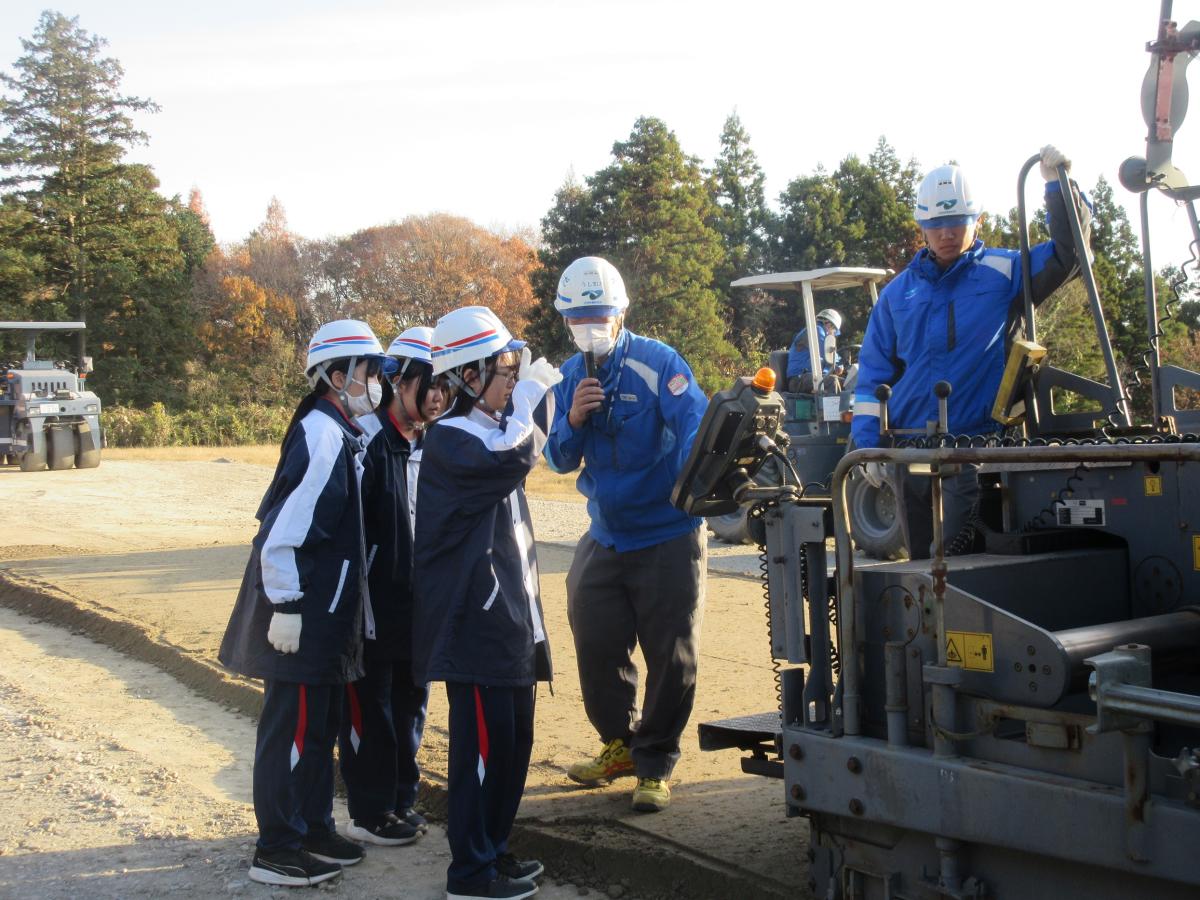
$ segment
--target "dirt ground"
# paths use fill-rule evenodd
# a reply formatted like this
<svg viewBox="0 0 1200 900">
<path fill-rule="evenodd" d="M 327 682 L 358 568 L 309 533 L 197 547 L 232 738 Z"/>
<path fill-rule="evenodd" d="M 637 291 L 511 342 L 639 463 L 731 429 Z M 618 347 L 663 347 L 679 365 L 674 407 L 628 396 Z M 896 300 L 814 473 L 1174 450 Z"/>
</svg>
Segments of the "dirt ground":
<svg viewBox="0 0 1200 900">
<path fill-rule="evenodd" d="M 245 880 L 245 862 L 255 831 L 249 801 L 249 768 L 258 686 L 220 672 L 214 659 L 255 530 L 253 514 L 274 465 L 274 448 L 193 450 L 109 452 L 97 470 L 32 473 L 0 468 L 0 493 L 8 510 L 23 510 L 0 535 L 0 606 L 13 610 L 0 616 L 0 658 L 6 660 L 0 678 L 0 896 L 53 896 L 84 892 L 106 897 L 187 889 L 199 896 L 261 892 Z M 676 800 L 667 812 L 647 817 L 630 811 L 628 780 L 597 791 L 578 790 L 563 775 L 568 764 L 599 749 L 582 710 L 565 607 L 565 575 L 583 511 L 570 479 L 539 470 L 531 481 L 547 625 L 557 667 L 553 691 L 539 693 L 535 750 L 517 835 L 522 848 L 547 860 L 550 876 L 569 882 L 565 896 L 598 889 L 614 897 L 802 896 L 807 881 L 804 819 L 786 819 L 781 782 L 741 774 L 737 752 L 700 753 L 693 728 L 699 721 L 765 711 L 775 704 L 760 586 L 751 580 L 711 573 L 708 585 L 697 705 L 672 786 Z M 402 864 L 370 861 L 348 872 L 341 891 L 357 884 L 363 896 L 439 896 L 446 861 L 444 838 L 435 831 Z M 421 762 L 428 782 L 423 802 L 437 816 L 446 760 L 444 691 L 434 690 Z M 422 872 L 421 884 L 403 886 L 397 873 Z M 142 666 L 136 679 L 122 667 Z"/>
</svg>

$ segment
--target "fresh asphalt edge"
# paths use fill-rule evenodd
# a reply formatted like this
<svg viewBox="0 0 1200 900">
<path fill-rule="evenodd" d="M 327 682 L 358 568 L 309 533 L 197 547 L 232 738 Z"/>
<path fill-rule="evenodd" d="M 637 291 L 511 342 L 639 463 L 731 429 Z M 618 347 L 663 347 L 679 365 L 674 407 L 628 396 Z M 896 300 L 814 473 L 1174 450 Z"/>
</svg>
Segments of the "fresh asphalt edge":
<svg viewBox="0 0 1200 900">
<path fill-rule="evenodd" d="M 514 825 L 513 844 L 520 847 L 521 855 L 541 858 L 551 876 L 619 896 L 635 895 L 643 900 L 713 900 L 734 897 L 795 898 L 796 886 L 788 886 L 708 857 L 678 843 L 651 836 L 614 822 L 600 822 L 590 819 L 543 821 L 523 818 Z M 144 626 L 104 607 L 88 605 L 53 586 L 0 569 L 0 606 L 84 636 L 132 658 L 153 665 L 205 699 L 256 720 L 262 708 L 262 689 L 257 682 L 232 675 L 220 666 L 151 634 Z M 421 785 L 420 803 L 432 819 L 444 822 L 446 807 L 445 786 L 426 780 Z"/>
</svg>

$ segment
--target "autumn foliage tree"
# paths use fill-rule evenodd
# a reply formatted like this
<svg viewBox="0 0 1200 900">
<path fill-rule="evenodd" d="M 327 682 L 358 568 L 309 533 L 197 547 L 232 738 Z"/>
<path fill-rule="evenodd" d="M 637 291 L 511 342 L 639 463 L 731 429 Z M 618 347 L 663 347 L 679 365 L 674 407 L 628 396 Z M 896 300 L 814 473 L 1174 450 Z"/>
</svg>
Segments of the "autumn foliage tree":
<svg viewBox="0 0 1200 900">
<path fill-rule="evenodd" d="M 532 245 L 522 237 L 498 235 L 463 218 L 444 214 L 408 217 L 397 223 L 362 230 L 340 241 L 327 263 L 327 274 L 345 303 L 344 307 L 389 336 L 412 325 L 431 325 L 448 311 L 464 305 L 488 305 L 514 333 L 523 332 L 535 302 L 529 279 L 538 264 Z"/>
</svg>

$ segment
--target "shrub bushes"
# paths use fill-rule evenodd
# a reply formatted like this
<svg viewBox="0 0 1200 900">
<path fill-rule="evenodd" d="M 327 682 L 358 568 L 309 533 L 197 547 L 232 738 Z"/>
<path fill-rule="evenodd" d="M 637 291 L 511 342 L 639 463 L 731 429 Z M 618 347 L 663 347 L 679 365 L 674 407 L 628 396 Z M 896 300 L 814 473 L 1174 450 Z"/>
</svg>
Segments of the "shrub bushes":
<svg viewBox="0 0 1200 900">
<path fill-rule="evenodd" d="M 146 409 L 118 406 L 105 407 L 102 411 L 102 424 L 108 445 L 116 447 L 218 446 L 280 443 L 293 412 L 292 408 L 254 404 L 224 404 L 207 408 L 171 412 L 161 403 L 156 402 Z"/>
</svg>

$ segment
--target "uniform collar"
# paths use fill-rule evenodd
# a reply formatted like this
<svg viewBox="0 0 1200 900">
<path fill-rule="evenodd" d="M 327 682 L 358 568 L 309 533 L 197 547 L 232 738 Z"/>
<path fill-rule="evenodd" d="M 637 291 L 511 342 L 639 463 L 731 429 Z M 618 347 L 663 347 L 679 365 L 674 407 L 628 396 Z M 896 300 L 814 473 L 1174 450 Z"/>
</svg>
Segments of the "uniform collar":
<svg viewBox="0 0 1200 900">
<path fill-rule="evenodd" d="M 407 451 L 411 449 L 410 443 L 400 430 L 397 422 L 391 412 L 390 408 L 376 410 L 375 415 L 381 426 L 381 432 L 388 444 L 388 448 L 392 453 Z"/>
<path fill-rule="evenodd" d="M 477 407 L 472 407 L 465 418 L 488 429 L 499 429 L 501 423 Z"/>
<path fill-rule="evenodd" d="M 962 270 L 978 261 L 986 249 L 981 239 L 976 239 L 973 243 L 949 268 L 942 270 L 933 259 L 928 248 L 921 249 L 910 265 L 919 275 L 927 280 L 935 283 L 947 277 L 956 277 Z"/>
<path fill-rule="evenodd" d="M 339 406 L 321 396 L 316 402 L 314 409 L 319 410 L 339 424 L 351 437 L 357 438 L 363 434 L 362 429 L 342 411 Z"/>
</svg>

